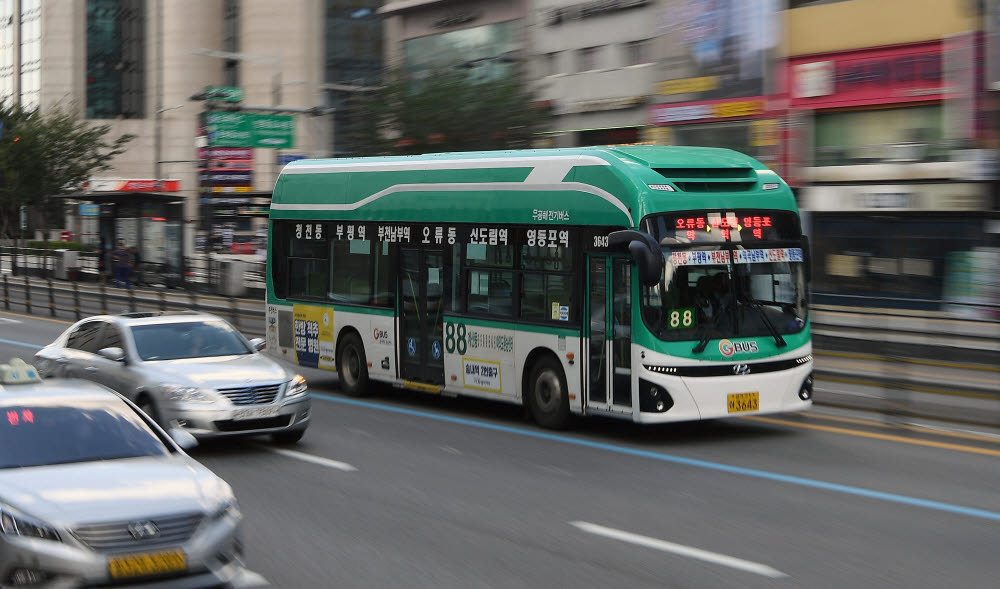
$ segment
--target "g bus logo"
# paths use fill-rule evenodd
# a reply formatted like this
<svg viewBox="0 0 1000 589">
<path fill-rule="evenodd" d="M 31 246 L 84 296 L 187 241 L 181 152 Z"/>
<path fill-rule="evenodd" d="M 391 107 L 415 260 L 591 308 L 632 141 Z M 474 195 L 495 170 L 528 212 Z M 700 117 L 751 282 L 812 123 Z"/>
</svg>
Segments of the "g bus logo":
<svg viewBox="0 0 1000 589">
<path fill-rule="evenodd" d="M 737 353 L 757 353 L 759 349 L 755 341 L 741 341 L 733 342 L 727 339 L 724 339 L 719 341 L 719 352 L 725 357 L 730 357 Z"/>
</svg>

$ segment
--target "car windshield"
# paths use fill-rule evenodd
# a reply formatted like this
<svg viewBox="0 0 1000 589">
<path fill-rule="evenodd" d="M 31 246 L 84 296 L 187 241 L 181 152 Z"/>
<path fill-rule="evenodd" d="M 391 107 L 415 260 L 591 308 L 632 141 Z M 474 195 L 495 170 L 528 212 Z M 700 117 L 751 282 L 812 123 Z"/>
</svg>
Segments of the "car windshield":
<svg viewBox="0 0 1000 589">
<path fill-rule="evenodd" d="M 765 243 L 755 248 L 721 245 L 697 246 L 686 249 L 663 249 L 666 260 L 664 275 L 658 284 L 642 289 L 642 317 L 650 329 L 660 339 L 672 341 L 771 336 L 782 346 L 781 336 L 802 331 L 807 318 L 807 295 L 802 249 L 798 247 L 769 247 Z"/>
<path fill-rule="evenodd" d="M 221 321 L 190 321 L 131 326 L 131 330 L 138 355 L 144 361 L 168 360 L 248 354 L 253 352 L 241 336 L 231 326 Z"/>
<path fill-rule="evenodd" d="M 169 449 L 136 412 L 117 398 L 107 401 L 93 401 L 69 405 L 62 403 L 47 404 L 43 402 L 8 405 L 0 409 L 0 468 L 4 469 L 150 456 L 163 456 L 170 453 Z"/>
</svg>

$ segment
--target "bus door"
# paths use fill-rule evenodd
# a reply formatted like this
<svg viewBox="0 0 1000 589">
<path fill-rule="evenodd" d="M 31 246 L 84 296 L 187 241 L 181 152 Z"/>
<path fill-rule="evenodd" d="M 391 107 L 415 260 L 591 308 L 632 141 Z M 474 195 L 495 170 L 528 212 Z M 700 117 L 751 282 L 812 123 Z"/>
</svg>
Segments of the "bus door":
<svg viewBox="0 0 1000 589">
<path fill-rule="evenodd" d="M 443 316 L 445 297 L 444 288 L 444 251 L 439 248 L 400 248 L 400 336 L 399 341 L 400 366 L 403 379 L 442 385 L 444 381 Z"/>
<path fill-rule="evenodd" d="M 620 413 L 632 413 L 631 358 L 631 284 L 632 258 L 606 255 L 588 255 L 587 305 L 586 358 L 587 407 Z"/>
</svg>

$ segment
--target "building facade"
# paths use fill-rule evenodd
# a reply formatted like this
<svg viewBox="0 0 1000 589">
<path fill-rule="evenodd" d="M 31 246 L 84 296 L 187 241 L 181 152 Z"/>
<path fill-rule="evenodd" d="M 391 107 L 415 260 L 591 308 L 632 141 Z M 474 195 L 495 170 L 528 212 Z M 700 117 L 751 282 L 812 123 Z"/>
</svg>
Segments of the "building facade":
<svg viewBox="0 0 1000 589">
<path fill-rule="evenodd" d="M 813 239 L 814 291 L 819 301 L 844 302 L 854 296 L 881 297 L 886 305 L 936 306 L 930 302 L 954 298 L 956 292 L 968 293 L 968 271 L 958 272 L 971 256 L 982 261 L 984 272 L 996 271 L 989 247 L 997 244 L 994 122 L 989 115 L 991 98 L 984 82 L 983 17 L 971 2 L 933 0 L 850 0 L 842 2 L 804 6 L 784 13 L 788 54 L 779 86 L 787 112 L 787 177 L 795 186 Z M 933 19 L 904 18 L 906 14 L 936 14 Z M 979 301 L 991 300 L 984 292 Z"/>
<path fill-rule="evenodd" d="M 614 2 L 595 0 L 539 0 L 532 3 L 528 20 L 530 32 L 531 70 L 539 97 L 551 103 L 553 116 L 549 131 L 539 141 L 540 145 L 560 147 L 636 143 L 641 140 L 646 121 L 646 108 L 656 77 L 658 0 L 625 0 Z"/>
<path fill-rule="evenodd" d="M 380 66 L 380 43 L 369 43 L 369 37 L 382 38 L 371 16 L 378 3 L 310 0 L 283 3 L 255 0 L 0 0 L 0 100 L 46 111 L 56 108 L 71 109 L 90 122 L 111 125 L 111 137 L 128 133 L 136 136 L 108 170 L 92 180 L 75 200 L 101 207 L 69 208 L 67 226 L 85 241 L 134 240 L 150 260 L 203 251 L 211 242 L 254 241 L 265 227 L 268 201 L 280 164 L 298 157 L 326 156 L 335 150 L 326 84 L 369 78 Z M 236 137 L 246 125 L 280 127 L 281 140 L 272 137 L 240 143 Z M 237 92 L 238 102 L 205 92 L 213 88 Z M 366 29 L 357 34 L 347 21 L 363 21 Z M 349 54 L 355 49 L 365 54 L 352 61 Z M 340 38 L 345 34 L 359 41 L 354 45 Z M 208 120 L 205 113 L 223 113 Z"/>
</svg>

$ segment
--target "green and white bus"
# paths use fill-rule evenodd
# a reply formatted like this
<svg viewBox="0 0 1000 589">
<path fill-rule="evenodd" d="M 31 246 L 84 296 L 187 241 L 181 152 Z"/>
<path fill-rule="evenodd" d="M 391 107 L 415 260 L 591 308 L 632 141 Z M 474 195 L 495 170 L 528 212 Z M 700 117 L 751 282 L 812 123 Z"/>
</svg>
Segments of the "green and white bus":
<svg viewBox="0 0 1000 589">
<path fill-rule="evenodd" d="M 364 395 L 374 380 L 405 388 L 453 396 L 466 395 L 525 405 L 542 427 L 562 427 L 571 415 L 608 415 L 645 423 L 678 421 L 801 410 L 812 404 L 812 362 L 808 307 L 808 250 L 791 190 L 772 170 L 740 153 L 716 148 L 632 146 L 440 154 L 371 158 L 299 160 L 285 166 L 277 179 L 271 204 L 267 288 L 267 346 L 271 353 L 300 365 L 336 371 L 345 394 Z"/>
</svg>

